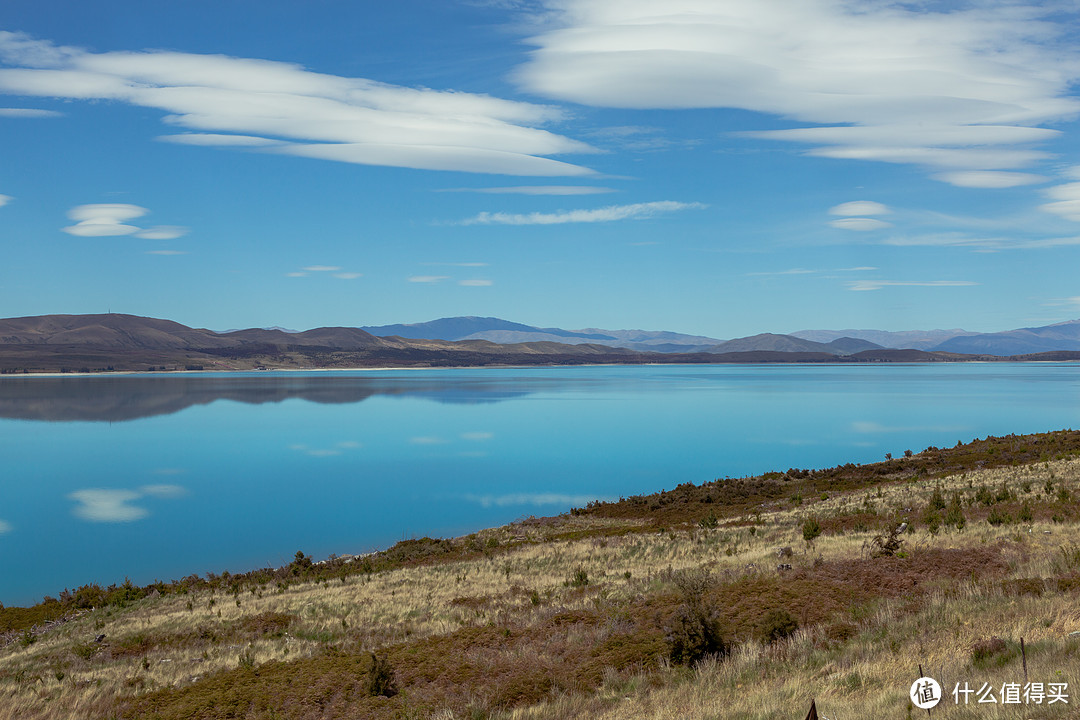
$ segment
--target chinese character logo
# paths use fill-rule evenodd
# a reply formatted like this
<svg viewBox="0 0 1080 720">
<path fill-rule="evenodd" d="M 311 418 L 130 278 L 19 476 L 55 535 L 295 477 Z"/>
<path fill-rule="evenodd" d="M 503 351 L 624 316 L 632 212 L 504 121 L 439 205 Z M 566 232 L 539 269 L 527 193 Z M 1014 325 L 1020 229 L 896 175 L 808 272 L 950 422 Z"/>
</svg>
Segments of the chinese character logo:
<svg viewBox="0 0 1080 720">
<path fill-rule="evenodd" d="M 909 695 L 913 704 L 918 708 L 923 709 L 927 709 L 935 707 L 939 703 L 942 698 L 942 692 L 940 684 L 932 678 L 928 677 L 921 677 L 914 682 L 911 686 Z"/>
</svg>

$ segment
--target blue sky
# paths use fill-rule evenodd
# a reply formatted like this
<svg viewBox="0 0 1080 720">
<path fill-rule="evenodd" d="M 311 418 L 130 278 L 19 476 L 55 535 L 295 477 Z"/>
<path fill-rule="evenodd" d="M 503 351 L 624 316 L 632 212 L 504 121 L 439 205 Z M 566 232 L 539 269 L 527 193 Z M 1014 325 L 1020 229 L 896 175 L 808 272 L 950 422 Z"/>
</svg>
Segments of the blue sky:
<svg viewBox="0 0 1080 720">
<path fill-rule="evenodd" d="M 400 0 L 394 3 L 254 0 L 162 2 L 5 0 L 0 10 L 0 316 L 110 311 L 162 317 L 200 327 L 375 325 L 459 315 L 495 316 L 541 326 L 665 329 L 724 338 L 814 328 L 1001 330 L 1080 318 L 1080 206 L 1078 10 L 1074 3 L 781 0 Z"/>
</svg>

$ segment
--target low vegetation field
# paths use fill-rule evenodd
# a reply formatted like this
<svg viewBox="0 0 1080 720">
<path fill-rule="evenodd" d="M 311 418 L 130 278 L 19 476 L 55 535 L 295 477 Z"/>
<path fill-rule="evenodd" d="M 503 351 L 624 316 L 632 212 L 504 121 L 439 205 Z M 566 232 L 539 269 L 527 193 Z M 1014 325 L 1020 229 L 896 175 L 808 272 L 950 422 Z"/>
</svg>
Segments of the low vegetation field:
<svg viewBox="0 0 1080 720">
<path fill-rule="evenodd" d="M 757 478 L 728 479 L 579 509 L 556 518 L 533 518 L 454 540 L 411 539 L 378 554 L 314 562 L 301 552 L 283 569 L 197 577 L 155 586 L 83 587 L 30 608 L 0 608 L 0 720 L 68 718 L 374 718 L 540 720 L 580 718 L 732 718 L 802 720 L 814 699 L 820 716 L 835 720 L 920 717 L 907 692 L 921 672 L 938 680 L 945 696 L 931 718 L 1068 718 L 1080 715 L 1080 435 L 1063 432 L 1036 436 L 992 438 L 945 450 L 934 448 L 872 465 L 771 473 Z"/>
</svg>

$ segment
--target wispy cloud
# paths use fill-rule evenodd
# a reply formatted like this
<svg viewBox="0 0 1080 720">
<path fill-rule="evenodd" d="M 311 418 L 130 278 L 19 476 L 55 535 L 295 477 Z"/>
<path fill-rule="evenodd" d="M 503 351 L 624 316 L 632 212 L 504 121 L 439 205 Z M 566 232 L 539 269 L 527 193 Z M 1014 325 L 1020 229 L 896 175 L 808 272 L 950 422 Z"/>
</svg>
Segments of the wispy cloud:
<svg viewBox="0 0 1080 720">
<path fill-rule="evenodd" d="M 566 196 L 581 195 L 603 194 L 615 192 L 613 188 L 594 186 L 517 186 L 511 187 L 467 188 L 457 188 L 441 190 L 439 192 L 468 192 L 488 194 L 510 194 Z"/>
<path fill-rule="evenodd" d="M 494 285 L 493 281 L 485 279 L 467 279 L 459 282 L 459 285 L 467 287 L 488 287 Z"/>
<path fill-rule="evenodd" d="M 675 139 L 665 136 L 661 128 L 649 126 L 631 126 L 606 127 L 586 132 L 584 135 L 602 145 L 623 151 L 643 153 L 648 152 L 656 152 L 682 148 L 691 148 L 700 145 L 701 141 L 696 139 Z"/>
<path fill-rule="evenodd" d="M 1036 174 L 998 171 L 960 171 L 935 174 L 933 178 L 959 187 L 982 188 L 1007 188 L 1042 183 L 1050 180 L 1045 176 Z"/>
<path fill-rule="evenodd" d="M 1007 236 L 991 236 L 971 235 L 961 232 L 945 232 L 939 233 L 900 235 L 891 236 L 881 241 L 884 245 L 903 246 L 966 247 L 976 251 L 991 252 L 1013 250 L 1035 250 L 1080 245 L 1080 237 L 1074 236 L 1035 238 L 1029 239 Z"/>
<path fill-rule="evenodd" d="M 12 201 L 14 198 L 10 196 L 6 195 L 0 194 L 0 208 Z"/>
<path fill-rule="evenodd" d="M 187 489 L 179 485 L 169 484 L 153 484 L 140 487 L 139 490 L 142 494 L 155 497 L 170 499 L 182 497 L 187 494 Z"/>
<path fill-rule="evenodd" d="M 890 223 L 872 218 L 852 217 L 846 217 L 830 221 L 828 224 L 832 227 L 845 230 L 863 232 L 881 230 L 894 226 Z"/>
<path fill-rule="evenodd" d="M 591 169 L 546 157 L 558 154 L 595 152 L 589 145 L 541 128 L 562 119 L 563 113 L 554 107 L 500 99 L 481 94 L 396 86 L 365 79 L 315 73 L 294 64 L 256 59 L 164 51 L 92 53 L 81 48 L 61 46 L 20 33 L 0 32 L 0 59 L 10 67 L 0 70 L 0 92 L 21 96 L 113 101 L 163 111 L 163 120 L 184 132 L 162 138 L 180 144 L 231 147 L 358 164 L 527 176 L 583 176 L 593 174 Z"/>
<path fill-rule="evenodd" d="M 150 251 L 146 251 L 146 254 L 160 255 L 165 256 L 171 256 L 184 255 L 188 254 L 187 251 L 169 250 L 154 250 Z"/>
<path fill-rule="evenodd" d="M 875 201 L 852 201 L 839 204 L 830 208 L 828 212 L 832 215 L 845 216 L 858 216 L 888 214 L 892 211 L 885 205 Z"/>
<path fill-rule="evenodd" d="M 1069 93 L 1080 74 L 1077 49 L 1070 36 L 1045 20 L 1057 7 L 1033 2 L 976 3 L 959 6 L 924 3 L 844 3 L 833 0 L 762 0 L 740 3 L 687 0 L 662 4 L 608 0 L 562 0 L 550 4 L 561 11 L 555 25 L 528 40 L 537 48 L 515 76 L 525 89 L 545 96 L 592 106 L 623 108 L 735 108 L 785 117 L 808 126 L 748 133 L 754 137 L 810 145 L 814 156 L 923 165 L 945 182 L 990 187 L 1025 179 L 1017 176 L 961 175 L 970 171 L 1007 171 L 1032 165 L 1050 156 L 1029 146 L 1059 138 L 1060 131 L 1037 126 L 1075 117 L 1080 101 Z"/>
<path fill-rule="evenodd" d="M 139 218 L 149 213 L 147 209 L 136 205 L 120 203 L 103 203 L 77 206 L 68 211 L 69 219 L 76 221 L 75 225 L 62 228 L 64 232 L 81 237 L 133 236 L 143 239 L 161 240 L 179 238 L 188 232 L 188 228 L 177 226 L 158 226 L 143 228 L 129 224 L 129 221 Z"/>
<path fill-rule="evenodd" d="M 1080 182 L 1072 182 L 1045 189 L 1045 195 L 1054 201 L 1040 206 L 1041 209 L 1072 221 L 1080 222 Z"/>
<path fill-rule="evenodd" d="M 330 447 L 325 447 L 313 448 L 305 444 L 293 444 L 289 445 L 289 449 L 300 452 L 312 457 L 321 458 L 334 457 L 342 455 L 345 451 L 357 449 L 364 447 L 361 443 L 354 441 L 341 441 Z"/>
<path fill-rule="evenodd" d="M 745 273 L 748 276 L 762 276 L 795 275 L 814 274 L 819 271 L 800 268 L 794 268 L 790 269 L 777 271 L 766 271 Z"/>
<path fill-rule="evenodd" d="M 552 213 L 539 213 L 518 214 L 481 212 L 477 216 L 461 221 L 460 225 L 546 225 L 572 223 L 608 222 L 631 219 L 645 219 L 668 213 L 691 209 L 705 209 L 707 205 L 697 202 L 657 201 L 653 202 L 623 205 L 616 205 L 590 210 L 571 210 Z"/>
<path fill-rule="evenodd" d="M 421 275 L 423 276 L 412 276 L 408 278 L 408 281 L 412 283 L 421 283 L 428 284 L 437 283 L 450 278 L 448 276 Z"/>
<path fill-rule="evenodd" d="M 344 271 L 342 267 L 329 265 L 312 265 L 303 267 L 300 271 L 293 271 L 286 273 L 286 277 L 307 277 L 312 274 L 330 276 L 338 279 L 351 280 L 363 277 L 363 273 L 350 271 Z"/>
<path fill-rule="evenodd" d="M 1048 301 L 1041 304 L 1045 307 L 1059 307 L 1080 308 L 1080 296 L 1072 296 L 1074 297 L 1069 297 L 1051 300 Z"/>
<path fill-rule="evenodd" d="M 53 118 L 63 116 L 63 113 L 50 110 L 26 108 L 0 108 L 0 117 L 17 118 Z"/>
<path fill-rule="evenodd" d="M 180 226 L 155 226 L 135 233 L 135 236 L 143 239 L 156 240 L 167 240 L 176 239 L 188 233 L 188 228 Z"/>
<path fill-rule="evenodd" d="M 466 432 L 461 434 L 461 438 L 470 441 L 486 441 L 491 439 L 495 436 L 493 433 L 484 431 L 475 431 L 471 432 Z"/>
<path fill-rule="evenodd" d="M 173 499 L 181 497 L 188 491 L 180 486 L 156 484 L 144 486 L 136 490 L 94 488 L 79 490 L 69 494 L 68 498 L 78 503 L 72 511 L 76 517 L 93 522 L 106 522 L 110 523 L 131 522 L 145 518 L 150 514 L 146 508 L 130 504 L 142 498 Z"/>
<path fill-rule="evenodd" d="M 0 519 L 0 535 L 8 533 L 12 531 L 13 529 L 12 525 L 6 521 Z"/>
<path fill-rule="evenodd" d="M 965 287 L 979 285 L 975 282 L 967 281 L 937 280 L 933 281 L 901 281 L 879 280 L 857 280 L 848 282 L 849 289 L 856 291 L 870 291 L 879 290 L 888 287 Z"/>
</svg>

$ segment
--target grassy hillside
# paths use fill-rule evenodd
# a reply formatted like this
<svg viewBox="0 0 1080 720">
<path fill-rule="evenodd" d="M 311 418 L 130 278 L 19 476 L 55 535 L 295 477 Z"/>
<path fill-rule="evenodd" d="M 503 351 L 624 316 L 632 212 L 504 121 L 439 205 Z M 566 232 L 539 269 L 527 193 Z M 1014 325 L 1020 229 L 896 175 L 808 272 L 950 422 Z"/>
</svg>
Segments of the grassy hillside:
<svg viewBox="0 0 1080 720">
<path fill-rule="evenodd" d="M 771 473 L 757 478 L 730 479 L 584 508 L 557 518 L 530 519 L 454 540 L 411 539 L 375 555 L 315 563 L 302 554 L 279 570 L 191 579 L 154 587 L 83 588 L 33 608 L 0 609 L 0 718 L 473 718 L 535 720 L 554 718 L 804 718 L 812 697 L 826 718 L 916 718 L 906 692 L 921 666 L 950 692 L 955 684 L 1024 683 L 1024 660 L 1031 682 L 1068 683 L 1069 704 L 954 704 L 950 694 L 933 718 L 1075 718 L 1080 698 L 1080 433 L 1064 432 L 1036 436 L 992 438 L 870 465 Z"/>
</svg>

